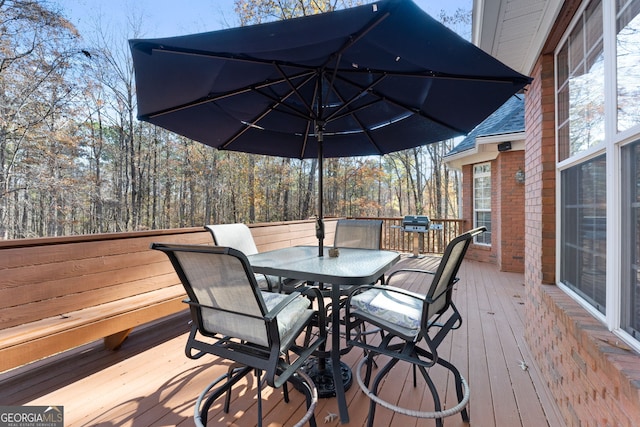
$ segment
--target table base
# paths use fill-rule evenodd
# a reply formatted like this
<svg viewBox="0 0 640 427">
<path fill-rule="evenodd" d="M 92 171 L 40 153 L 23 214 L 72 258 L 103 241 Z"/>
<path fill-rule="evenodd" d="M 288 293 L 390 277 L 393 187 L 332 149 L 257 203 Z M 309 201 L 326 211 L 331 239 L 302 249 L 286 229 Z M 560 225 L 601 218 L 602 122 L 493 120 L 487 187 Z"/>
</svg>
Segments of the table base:
<svg viewBox="0 0 640 427">
<path fill-rule="evenodd" d="M 309 358 L 302 368 L 307 375 L 314 381 L 317 389 L 319 398 L 328 398 L 336 396 L 336 392 L 333 377 L 333 370 L 332 361 L 329 359 L 321 360 L 317 358 Z M 341 375 L 344 389 L 346 392 L 352 384 L 352 372 L 349 366 L 345 362 L 340 362 Z"/>
</svg>

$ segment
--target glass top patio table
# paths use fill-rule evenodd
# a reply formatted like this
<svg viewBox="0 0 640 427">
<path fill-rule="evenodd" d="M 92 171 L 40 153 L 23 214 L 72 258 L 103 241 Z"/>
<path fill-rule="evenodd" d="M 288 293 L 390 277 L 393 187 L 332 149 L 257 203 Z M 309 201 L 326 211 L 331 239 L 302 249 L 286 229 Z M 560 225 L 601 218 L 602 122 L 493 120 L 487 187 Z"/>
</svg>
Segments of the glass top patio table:
<svg viewBox="0 0 640 427">
<path fill-rule="evenodd" d="M 339 285 L 359 285 L 370 284 L 376 281 L 400 259 L 399 253 L 391 251 L 349 248 L 340 248 L 338 257 L 329 257 L 329 248 L 324 248 L 324 256 L 319 258 L 317 246 L 294 246 L 247 256 L 254 272 L 307 281 L 331 284 L 331 299 L 333 307 L 339 307 L 340 293 Z M 349 423 L 349 418 L 345 395 L 345 391 L 341 369 L 333 369 L 333 385 L 338 401 L 341 423 Z M 340 366 L 340 310 L 332 310 L 331 366 Z"/>
<path fill-rule="evenodd" d="M 352 285 L 369 284 L 375 281 L 400 259 L 400 255 L 396 252 L 380 250 L 345 248 L 339 248 L 339 257 L 332 257 L 328 256 L 329 248 L 324 247 L 324 257 L 318 257 L 318 248 L 314 246 L 294 246 L 247 256 L 255 272 L 277 276 L 309 281 L 339 285 Z"/>
</svg>

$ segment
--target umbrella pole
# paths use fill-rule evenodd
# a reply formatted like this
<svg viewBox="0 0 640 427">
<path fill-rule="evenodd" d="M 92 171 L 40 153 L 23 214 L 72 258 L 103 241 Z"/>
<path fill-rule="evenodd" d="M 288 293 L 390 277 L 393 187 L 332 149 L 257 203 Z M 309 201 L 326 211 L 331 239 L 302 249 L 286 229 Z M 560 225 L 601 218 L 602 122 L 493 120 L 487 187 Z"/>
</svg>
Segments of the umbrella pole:
<svg viewBox="0 0 640 427">
<path fill-rule="evenodd" d="M 323 161 L 324 157 L 323 152 L 323 125 L 318 123 L 317 130 L 318 156 L 318 216 L 316 220 L 316 235 L 318 239 L 319 257 L 322 257 L 324 253 L 323 247 L 324 233 L 323 210 Z"/>
</svg>

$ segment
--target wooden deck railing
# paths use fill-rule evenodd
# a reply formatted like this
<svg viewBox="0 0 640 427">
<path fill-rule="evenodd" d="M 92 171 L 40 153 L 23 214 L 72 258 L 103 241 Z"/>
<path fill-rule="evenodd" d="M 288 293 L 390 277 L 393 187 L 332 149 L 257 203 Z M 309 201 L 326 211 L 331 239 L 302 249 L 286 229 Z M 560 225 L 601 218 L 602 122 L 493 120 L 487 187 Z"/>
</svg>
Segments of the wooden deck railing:
<svg viewBox="0 0 640 427">
<path fill-rule="evenodd" d="M 418 233 L 418 243 L 419 247 L 417 253 L 422 254 L 442 254 L 448 242 L 463 232 L 464 220 L 431 218 L 431 224 L 443 226 L 440 228 L 432 230 L 425 233 Z M 383 219 L 383 234 L 382 248 L 402 252 L 414 252 L 414 234 L 410 232 L 406 232 L 401 228 L 403 217 L 382 217 L 376 218 L 366 217 L 359 217 L 354 219 Z"/>
</svg>

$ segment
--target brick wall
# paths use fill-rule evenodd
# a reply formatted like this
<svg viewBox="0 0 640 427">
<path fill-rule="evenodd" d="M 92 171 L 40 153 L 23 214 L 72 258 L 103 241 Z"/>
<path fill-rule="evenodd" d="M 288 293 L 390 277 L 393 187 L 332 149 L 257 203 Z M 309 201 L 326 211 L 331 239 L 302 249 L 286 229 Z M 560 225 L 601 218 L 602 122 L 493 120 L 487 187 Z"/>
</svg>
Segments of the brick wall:
<svg viewBox="0 0 640 427">
<path fill-rule="evenodd" d="M 536 65 L 533 72 L 534 82 L 530 85 L 525 102 L 525 124 L 526 128 L 525 149 L 525 231 L 526 275 L 533 283 L 555 283 L 555 132 L 553 55 L 545 55 Z"/>
<path fill-rule="evenodd" d="M 516 182 L 515 175 L 518 170 L 525 170 L 524 161 L 524 151 L 507 151 L 499 154 L 495 162 L 497 171 L 496 181 L 498 189 L 497 197 L 499 206 L 497 210 L 495 224 L 499 225 L 500 233 L 496 239 L 498 243 L 497 265 L 500 271 L 505 271 L 523 273 L 524 268 L 524 184 Z"/>
<path fill-rule="evenodd" d="M 625 345 L 601 322 L 555 285 L 555 172 L 553 55 L 545 55 L 540 58 L 533 71 L 534 80 L 527 93 L 525 112 L 526 131 L 525 154 L 526 176 L 525 195 L 525 283 L 527 294 L 525 301 L 526 322 L 525 337 L 535 360 L 568 426 L 621 426 L 628 427 L 640 425 L 640 356 Z"/>
<path fill-rule="evenodd" d="M 501 271 L 524 272 L 524 185 L 515 182 L 515 174 L 518 169 L 524 170 L 524 151 L 509 151 L 500 153 L 496 159 L 491 162 L 492 200 L 492 246 L 472 245 L 464 258 L 477 261 L 495 263 Z M 463 218 L 470 218 L 469 227 L 472 227 L 473 211 L 473 165 L 464 165 L 463 170 L 462 200 L 463 210 Z"/>
<path fill-rule="evenodd" d="M 632 427 L 640 424 L 640 357 L 608 331 L 604 325 L 558 287 L 541 285 L 536 287 L 536 317 L 535 334 L 527 333 L 527 339 L 532 352 L 564 419 L 568 426 L 617 426 Z M 528 321 L 528 326 L 535 322 Z"/>
</svg>

